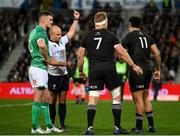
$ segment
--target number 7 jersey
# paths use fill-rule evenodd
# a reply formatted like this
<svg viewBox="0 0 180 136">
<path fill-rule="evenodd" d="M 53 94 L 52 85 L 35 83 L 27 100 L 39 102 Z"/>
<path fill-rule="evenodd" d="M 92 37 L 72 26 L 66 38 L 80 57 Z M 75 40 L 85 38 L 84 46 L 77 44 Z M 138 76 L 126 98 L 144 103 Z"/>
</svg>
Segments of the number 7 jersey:
<svg viewBox="0 0 180 136">
<path fill-rule="evenodd" d="M 150 55 L 151 51 L 150 46 L 154 44 L 155 44 L 154 40 L 146 33 L 142 31 L 136 30 L 135 31 L 128 33 L 122 41 L 122 46 L 126 49 L 127 49 L 130 56 L 135 63 L 145 70 L 149 71 L 152 70 L 151 59 Z"/>
<path fill-rule="evenodd" d="M 79 45 L 87 50 L 87 56 L 89 60 L 89 66 L 91 69 L 102 70 L 108 70 L 113 68 L 114 70 L 115 66 L 114 51 L 115 51 L 114 46 L 115 45 L 119 44 L 119 41 L 117 37 L 111 32 L 106 29 L 94 29 L 88 33 L 81 42 L 81 45 Z"/>
</svg>

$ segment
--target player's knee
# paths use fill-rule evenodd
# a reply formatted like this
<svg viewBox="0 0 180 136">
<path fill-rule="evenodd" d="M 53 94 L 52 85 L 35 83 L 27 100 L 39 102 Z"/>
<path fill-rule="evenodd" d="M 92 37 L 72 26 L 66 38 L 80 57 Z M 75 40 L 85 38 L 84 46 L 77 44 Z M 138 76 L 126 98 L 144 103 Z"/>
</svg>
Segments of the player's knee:
<svg viewBox="0 0 180 136">
<path fill-rule="evenodd" d="M 100 93 L 99 95 L 99 91 L 90 91 L 89 94 L 89 96 L 95 97 L 99 97 Z"/>
<path fill-rule="evenodd" d="M 59 100 L 60 105 L 61 104 L 65 104 L 66 102 L 66 100 Z"/>
<path fill-rule="evenodd" d="M 113 103 L 112 108 L 113 109 L 121 109 L 122 106 L 120 101 L 113 100 L 112 105 Z"/>
<path fill-rule="evenodd" d="M 121 95 L 120 91 L 120 87 L 118 87 L 114 89 L 111 91 L 112 98 L 115 99 L 119 99 L 120 102 L 120 95 Z"/>
<path fill-rule="evenodd" d="M 88 106 L 87 110 L 96 110 L 96 105 L 91 104 L 89 105 Z"/>
</svg>

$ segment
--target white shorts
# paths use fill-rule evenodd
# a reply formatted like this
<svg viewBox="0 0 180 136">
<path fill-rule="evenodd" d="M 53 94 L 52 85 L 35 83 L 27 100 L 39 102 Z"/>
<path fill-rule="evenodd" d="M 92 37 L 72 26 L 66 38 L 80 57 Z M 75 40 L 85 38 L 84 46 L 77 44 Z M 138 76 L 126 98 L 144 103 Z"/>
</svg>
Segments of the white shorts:
<svg viewBox="0 0 180 136">
<path fill-rule="evenodd" d="M 37 67 L 31 66 L 30 65 L 29 72 L 29 77 L 31 85 L 33 88 L 38 87 L 43 87 L 47 88 L 48 78 L 48 72 L 45 70 Z"/>
</svg>

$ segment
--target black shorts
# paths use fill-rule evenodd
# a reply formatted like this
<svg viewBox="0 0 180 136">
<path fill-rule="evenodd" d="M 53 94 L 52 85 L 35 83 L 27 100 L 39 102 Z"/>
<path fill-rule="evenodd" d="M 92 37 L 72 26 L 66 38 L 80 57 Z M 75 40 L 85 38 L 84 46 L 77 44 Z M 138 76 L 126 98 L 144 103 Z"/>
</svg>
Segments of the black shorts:
<svg viewBox="0 0 180 136">
<path fill-rule="evenodd" d="M 151 81 L 152 76 L 152 72 L 150 71 L 143 71 L 143 75 L 137 75 L 134 71 L 130 71 L 129 76 L 129 80 L 130 88 L 131 92 L 135 92 L 140 90 L 149 89 L 149 85 Z"/>
<path fill-rule="evenodd" d="M 117 73 L 115 69 L 111 70 L 107 70 L 101 71 L 97 70 L 99 71 L 95 70 L 89 70 L 89 90 L 103 90 L 104 88 L 104 83 L 109 91 L 110 91 L 118 87 L 119 85 L 120 87 L 120 81 L 118 77 Z"/>
<path fill-rule="evenodd" d="M 51 91 L 55 93 L 58 93 L 62 91 L 68 91 L 69 89 L 69 77 L 67 75 L 61 76 L 53 76 L 49 74 L 48 75 L 48 87 L 49 91 Z"/>
<path fill-rule="evenodd" d="M 87 81 L 80 79 L 82 78 L 73 78 L 73 81 L 76 85 L 77 83 L 80 84 L 85 84 L 86 82 Z"/>
</svg>

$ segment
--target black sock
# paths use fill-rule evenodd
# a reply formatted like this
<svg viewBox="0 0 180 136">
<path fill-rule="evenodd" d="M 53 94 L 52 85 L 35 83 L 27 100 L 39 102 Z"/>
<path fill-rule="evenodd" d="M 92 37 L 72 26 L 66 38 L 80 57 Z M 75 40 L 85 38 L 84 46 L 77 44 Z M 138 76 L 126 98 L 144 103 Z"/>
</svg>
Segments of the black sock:
<svg viewBox="0 0 180 136">
<path fill-rule="evenodd" d="M 142 129 L 143 119 L 143 115 L 136 113 L 136 128 L 141 130 Z"/>
<path fill-rule="evenodd" d="M 56 104 L 49 104 L 49 108 L 50 114 L 51 123 L 54 124 L 55 123 L 56 109 Z"/>
<path fill-rule="evenodd" d="M 86 101 L 84 100 L 86 99 L 82 98 L 82 102 Z"/>
<path fill-rule="evenodd" d="M 121 114 L 120 104 L 113 104 L 112 111 L 114 119 L 114 126 L 118 127 L 119 128 L 120 128 Z"/>
<path fill-rule="evenodd" d="M 151 112 L 146 112 L 146 114 L 148 121 L 149 126 L 154 126 L 153 113 L 153 111 L 149 111 Z"/>
<path fill-rule="evenodd" d="M 96 112 L 96 105 L 88 105 L 87 113 L 88 127 L 88 128 L 94 125 L 93 124 L 93 123 Z"/>
<path fill-rule="evenodd" d="M 59 103 L 58 111 L 59 117 L 59 119 L 60 125 L 64 127 L 65 118 L 66 114 L 66 104 L 65 103 L 61 104 Z"/>
</svg>

